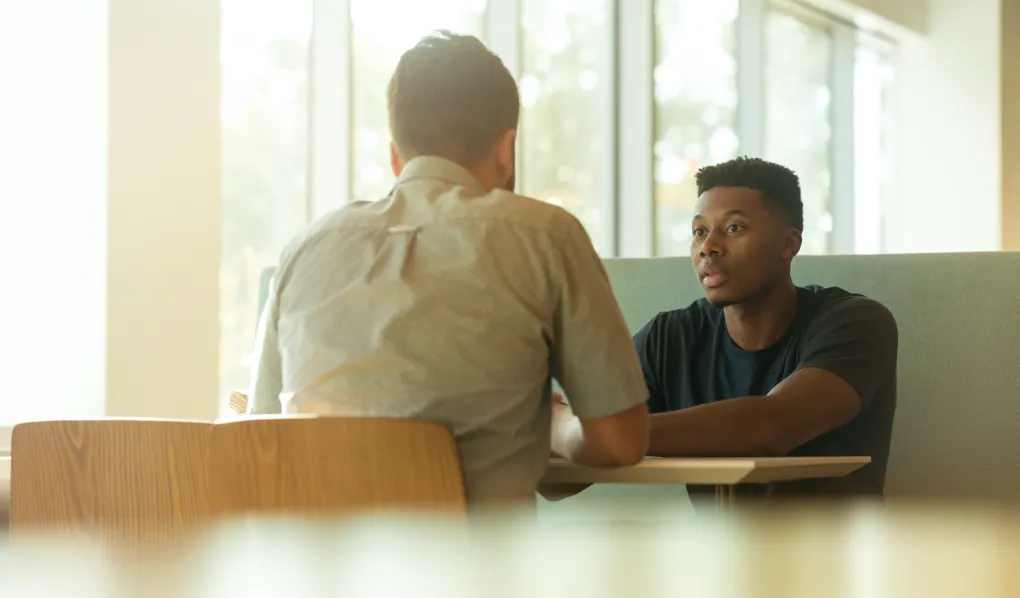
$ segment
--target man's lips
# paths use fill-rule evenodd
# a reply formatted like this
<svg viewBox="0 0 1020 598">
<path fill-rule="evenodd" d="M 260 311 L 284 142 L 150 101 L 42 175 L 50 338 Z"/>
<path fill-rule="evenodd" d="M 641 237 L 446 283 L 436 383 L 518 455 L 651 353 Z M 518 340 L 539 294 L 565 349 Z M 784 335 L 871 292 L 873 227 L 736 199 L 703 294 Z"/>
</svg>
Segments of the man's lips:
<svg viewBox="0 0 1020 598">
<path fill-rule="evenodd" d="M 725 283 L 729 276 L 724 272 L 715 268 L 707 268 L 699 272 L 699 277 L 703 286 L 706 288 L 715 288 Z"/>
</svg>

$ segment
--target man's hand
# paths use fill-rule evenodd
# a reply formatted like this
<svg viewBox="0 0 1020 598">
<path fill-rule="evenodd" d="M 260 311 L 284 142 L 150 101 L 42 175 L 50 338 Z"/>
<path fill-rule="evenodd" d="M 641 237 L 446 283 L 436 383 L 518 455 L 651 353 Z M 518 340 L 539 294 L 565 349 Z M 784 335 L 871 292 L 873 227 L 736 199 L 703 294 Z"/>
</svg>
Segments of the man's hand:
<svg viewBox="0 0 1020 598">
<path fill-rule="evenodd" d="M 555 431 L 559 425 L 563 425 L 575 416 L 560 393 L 552 392 L 552 429 Z M 566 455 L 561 454 L 553 447 L 551 447 L 551 458 L 566 458 Z"/>
<path fill-rule="evenodd" d="M 589 487 L 591 484 L 541 484 L 537 491 L 548 501 L 555 502 L 577 494 Z M 552 420 L 553 430 L 558 425 L 563 425 L 576 417 L 560 393 L 553 392 L 552 397 L 553 401 L 552 410 Z M 551 458 L 566 458 L 565 455 L 558 454 L 556 450 L 551 448 Z"/>
</svg>

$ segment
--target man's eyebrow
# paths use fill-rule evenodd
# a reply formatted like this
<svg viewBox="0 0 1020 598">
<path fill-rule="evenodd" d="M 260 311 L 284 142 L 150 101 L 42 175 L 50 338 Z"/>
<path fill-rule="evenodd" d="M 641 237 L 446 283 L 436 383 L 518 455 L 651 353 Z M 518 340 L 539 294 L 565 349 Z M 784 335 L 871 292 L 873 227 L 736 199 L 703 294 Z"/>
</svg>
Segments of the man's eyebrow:
<svg viewBox="0 0 1020 598">
<path fill-rule="evenodd" d="M 732 216 L 736 215 L 750 218 L 750 214 L 743 210 L 737 209 L 727 211 L 724 215 L 727 216 Z M 703 220 L 704 219 L 703 215 L 699 214 L 695 214 L 692 220 L 693 221 Z"/>
</svg>

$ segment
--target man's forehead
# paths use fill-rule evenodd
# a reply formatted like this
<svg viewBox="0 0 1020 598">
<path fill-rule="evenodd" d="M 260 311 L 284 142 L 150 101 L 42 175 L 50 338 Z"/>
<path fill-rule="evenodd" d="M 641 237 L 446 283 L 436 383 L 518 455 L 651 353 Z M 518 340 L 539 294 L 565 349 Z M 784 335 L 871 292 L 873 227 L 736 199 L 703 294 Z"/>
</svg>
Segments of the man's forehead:
<svg viewBox="0 0 1020 598">
<path fill-rule="evenodd" d="M 721 215 L 737 211 L 750 215 L 764 212 L 765 208 L 761 191 L 745 187 L 716 187 L 701 194 L 695 205 L 695 213 L 704 216 Z"/>
</svg>

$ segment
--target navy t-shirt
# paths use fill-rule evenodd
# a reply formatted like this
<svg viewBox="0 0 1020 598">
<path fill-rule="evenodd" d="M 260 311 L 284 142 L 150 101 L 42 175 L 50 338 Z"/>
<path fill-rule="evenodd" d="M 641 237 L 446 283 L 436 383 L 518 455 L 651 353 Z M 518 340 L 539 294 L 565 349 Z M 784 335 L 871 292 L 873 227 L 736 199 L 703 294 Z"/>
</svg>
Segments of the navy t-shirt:
<svg viewBox="0 0 1020 598">
<path fill-rule="evenodd" d="M 891 313 L 877 301 L 833 287 L 798 287 L 798 309 L 790 328 L 770 347 L 756 351 L 745 351 L 734 343 L 727 332 L 723 310 L 701 299 L 682 309 L 659 313 L 634 336 L 650 396 L 648 404 L 651 413 L 664 413 L 731 398 L 768 395 L 772 388 L 799 368 L 821 368 L 839 376 L 856 389 L 861 399 L 861 412 L 848 424 L 822 435 L 793 450 L 789 456 L 871 456 L 872 463 L 847 476 L 778 483 L 759 489 L 767 495 L 824 496 L 882 495 L 896 401 L 897 328 Z M 693 496 L 705 489 L 690 487 Z M 753 487 L 743 490 L 758 494 Z"/>
</svg>

